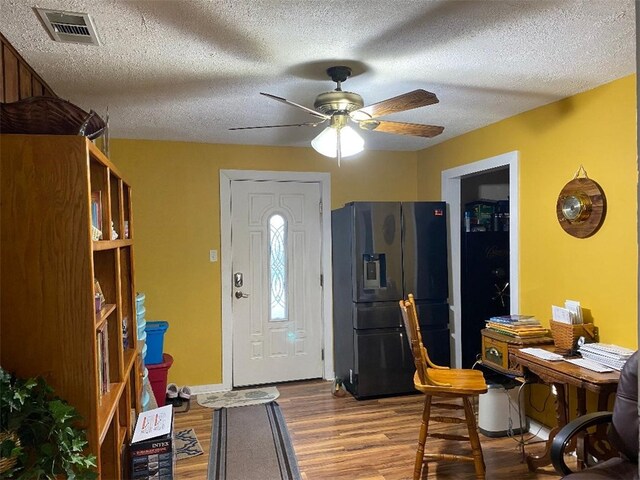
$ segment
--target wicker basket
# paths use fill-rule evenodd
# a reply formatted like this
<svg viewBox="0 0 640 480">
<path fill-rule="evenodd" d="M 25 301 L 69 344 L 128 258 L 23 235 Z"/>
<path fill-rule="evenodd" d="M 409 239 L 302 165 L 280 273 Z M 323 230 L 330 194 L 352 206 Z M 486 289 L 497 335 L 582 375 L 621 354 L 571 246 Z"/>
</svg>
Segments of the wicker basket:
<svg viewBox="0 0 640 480">
<path fill-rule="evenodd" d="M 0 474 L 5 472 L 11 469 L 15 466 L 17 462 L 17 458 L 6 458 L 2 457 L 0 460 Z M 16 433 L 12 431 L 0 431 L 0 444 L 6 440 L 12 440 L 15 442 L 16 446 L 20 446 L 20 441 Z"/>
<path fill-rule="evenodd" d="M 597 327 L 590 323 L 586 324 L 567 324 L 551 320 L 550 323 L 552 335 L 556 349 L 561 354 L 566 355 L 575 350 L 579 337 L 584 336 L 587 343 L 597 341 Z"/>
</svg>

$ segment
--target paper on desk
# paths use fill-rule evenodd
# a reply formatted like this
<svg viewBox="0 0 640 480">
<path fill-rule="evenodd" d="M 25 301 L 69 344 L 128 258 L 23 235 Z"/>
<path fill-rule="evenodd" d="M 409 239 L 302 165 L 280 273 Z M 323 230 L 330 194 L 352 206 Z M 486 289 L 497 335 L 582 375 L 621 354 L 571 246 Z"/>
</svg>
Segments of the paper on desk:
<svg viewBox="0 0 640 480">
<path fill-rule="evenodd" d="M 552 308 L 552 319 L 555 321 L 567 324 L 573 324 L 573 315 L 571 311 L 565 308 L 553 305 Z"/>
<path fill-rule="evenodd" d="M 582 324 L 583 320 L 582 309 L 579 301 L 565 300 L 565 308 L 570 311 L 573 315 L 573 323 L 578 324 Z"/>
<path fill-rule="evenodd" d="M 172 404 L 141 413 L 138 418 L 132 440 L 132 443 L 146 440 L 167 434 L 171 431 L 173 408 Z"/>
</svg>

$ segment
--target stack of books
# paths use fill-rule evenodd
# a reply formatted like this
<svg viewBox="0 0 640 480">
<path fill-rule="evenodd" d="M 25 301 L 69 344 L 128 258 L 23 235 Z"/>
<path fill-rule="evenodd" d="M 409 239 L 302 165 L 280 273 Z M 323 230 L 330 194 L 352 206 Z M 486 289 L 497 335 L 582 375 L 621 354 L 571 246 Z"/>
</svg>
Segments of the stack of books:
<svg viewBox="0 0 640 480">
<path fill-rule="evenodd" d="M 525 338 L 532 338 L 548 336 L 548 330 L 542 327 L 540 322 L 532 316 L 526 315 L 505 315 L 491 317 L 487 322 L 487 328 L 502 334 L 514 337 Z"/>
<path fill-rule="evenodd" d="M 621 370 L 625 363 L 634 352 L 635 351 L 615 345 L 600 343 L 590 343 L 579 346 L 579 352 L 583 358 L 588 359 L 617 370 Z"/>
</svg>

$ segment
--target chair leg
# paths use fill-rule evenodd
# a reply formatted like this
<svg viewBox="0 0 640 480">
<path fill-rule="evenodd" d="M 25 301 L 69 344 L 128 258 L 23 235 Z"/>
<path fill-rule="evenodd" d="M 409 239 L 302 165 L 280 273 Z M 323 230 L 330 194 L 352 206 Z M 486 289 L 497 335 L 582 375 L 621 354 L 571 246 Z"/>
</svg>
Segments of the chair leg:
<svg viewBox="0 0 640 480">
<path fill-rule="evenodd" d="M 425 395 L 424 406 L 418 442 L 418 446 L 415 463 L 413 480 L 420 480 L 423 466 L 425 444 L 427 435 L 430 416 L 431 402 L 431 395 Z"/>
<path fill-rule="evenodd" d="M 486 468 L 484 461 L 482 450 L 479 438 L 475 415 L 469 397 L 463 397 L 463 402 L 465 413 L 465 417 L 468 429 L 470 442 L 471 444 L 475 470 L 477 480 L 484 480 Z"/>
</svg>

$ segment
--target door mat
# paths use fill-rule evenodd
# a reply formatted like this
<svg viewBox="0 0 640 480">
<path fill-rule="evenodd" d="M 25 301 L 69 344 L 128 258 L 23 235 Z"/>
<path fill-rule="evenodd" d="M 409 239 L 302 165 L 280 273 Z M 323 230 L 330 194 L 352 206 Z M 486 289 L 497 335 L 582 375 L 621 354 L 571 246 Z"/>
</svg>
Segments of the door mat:
<svg viewBox="0 0 640 480">
<path fill-rule="evenodd" d="M 253 405 L 265 403 L 273 401 L 279 397 L 279 392 L 276 387 L 266 387 L 262 388 L 237 390 L 197 395 L 197 403 L 202 406 L 210 408 L 228 408 Z"/>
<path fill-rule="evenodd" d="M 211 440 L 207 480 L 300 480 L 301 478 L 295 454 L 284 418 L 277 403 L 271 402 L 266 404 L 227 409 L 223 408 L 214 411 L 213 416 Z"/>
<path fill-rule="evenodd" d="M 180 460 L 197 456 L 203 454 L 203 450 L 199 442 L 193 429 L 188 429 L 177 432 L 175 435 L 176 460 Z"/>
</svg>

